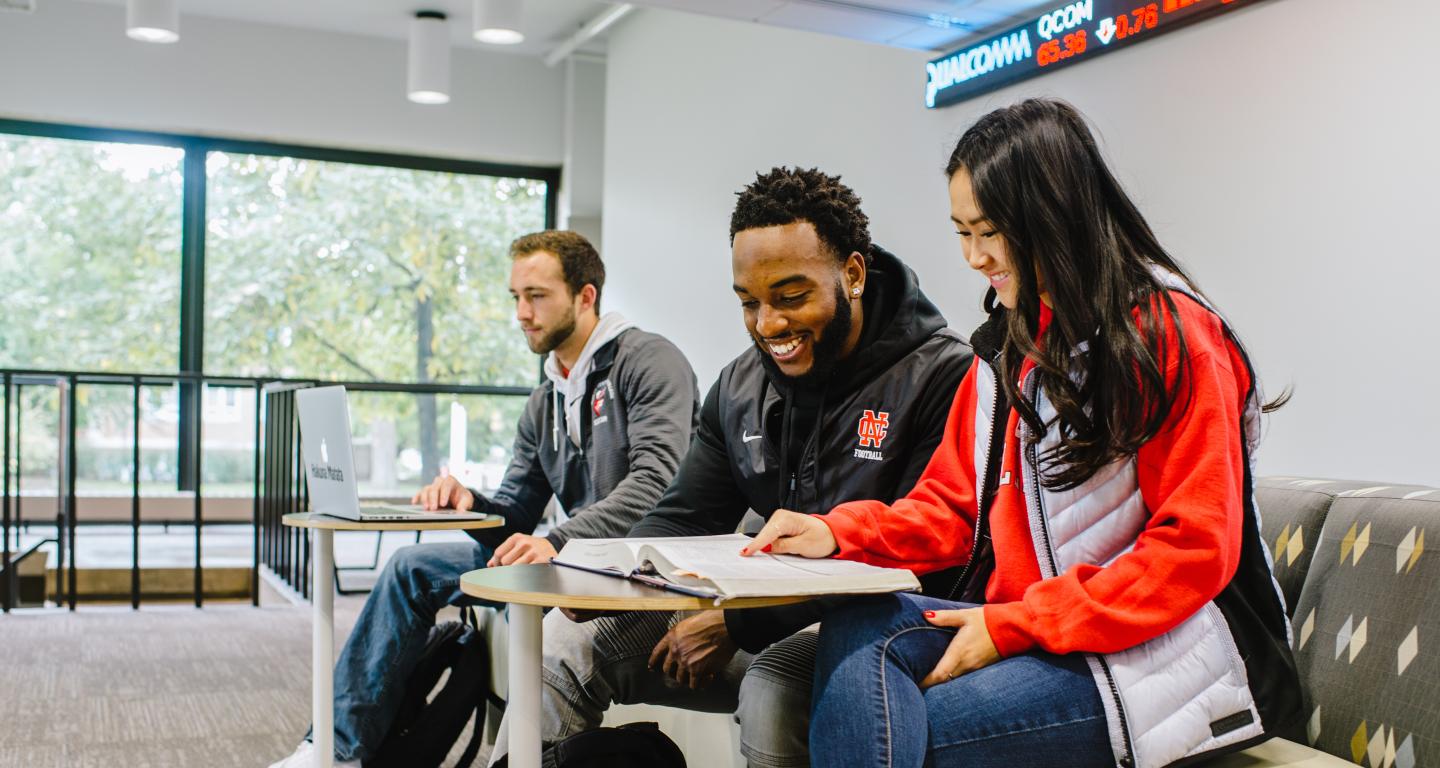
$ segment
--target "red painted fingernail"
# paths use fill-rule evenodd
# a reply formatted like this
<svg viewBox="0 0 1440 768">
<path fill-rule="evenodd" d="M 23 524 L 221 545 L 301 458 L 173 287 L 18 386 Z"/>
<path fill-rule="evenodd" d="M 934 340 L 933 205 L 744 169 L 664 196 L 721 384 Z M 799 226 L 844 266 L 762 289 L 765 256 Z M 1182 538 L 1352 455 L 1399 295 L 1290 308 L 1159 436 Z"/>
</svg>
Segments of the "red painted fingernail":
<svg viewBox="0 0 1440 768">
<path fill-rule="evenodd" d="M 739 551 L 739 553 L 743 556 L 748 554 L 748 547 L 742 547 Z"/>
<path fill-rule="evenodd" d="M 773 544 L 768 544 L 764 547 L 763 547 L 761 551 L 766 553 L 770 552 L 773 546 Z"/>
<path fill-rule="evenodd" d="M 924 616 L 928 619 L 930 618 L 934 618 L 937 614 L 933 611 L 928 610 L 924 612 Z"/>
</svg>

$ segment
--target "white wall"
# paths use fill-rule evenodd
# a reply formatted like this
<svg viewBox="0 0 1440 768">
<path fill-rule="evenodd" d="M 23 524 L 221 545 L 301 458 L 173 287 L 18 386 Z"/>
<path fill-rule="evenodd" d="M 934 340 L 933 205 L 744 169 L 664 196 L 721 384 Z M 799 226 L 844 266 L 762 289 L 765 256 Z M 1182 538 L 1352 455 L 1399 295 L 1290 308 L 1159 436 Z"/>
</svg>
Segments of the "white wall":
<svg viewBox="0 0 1440 768">
<path fill-rule="evenodd" d="M 139 43 L 124 37 L 124 6 L 45 0 L 33 15 L 0 12 L 0 117 L 186 133 L 513 163 L 558 165 L 562 158 L 563 72 L 532 58 L 468 49 L 452 50 L 452 102 L 441 106 L 418 106 L 405 99 L 406 47 L 404 42 L 184 16 L 180 43 L 168 46 Z"/>
<path fill-rule="evenodd" d="M 558 209 L 559 226 L 574 229 L 591 238 L 598 247 L 603 204 L 605 92 L 606 66 L 604 61 L 585 56 L 571 56 L 562 64 L 565 73 L 564 145 L 563 171 Z"/>
<path fill-rule="evenodd" d="M 1293 384 L 1294 401 L 1272 417 L 1260 458 L 1261 472 L 1440 485 L 1440 399 L 1432 395 L 1440 381 L 1440 303 L 1433 298 L 1440 274 L 1440 250 L 1432 227 L 1440 213 L 1439 89 L 1428 78 L 1433 30 L 1440 28 L 1440 5 L 1402 0 L 1370 0 L 1361 14 L 1346 0 L 1269 0 L 943 112 L 956 131 L 990 108 L 1033 94 L 1065 97 L 1093 119 L 1114 165 L 1161 238 L 1238 328 L 1271 394 Z"/>
<path fill-rule="evenodd" d="M 1270 0 L 946 110 L 923 111 L 923 55 L 787 31 L 646 10 L 627 23 L 611 41 L 608 88 L 604 246 L 614 307 L 678 341 L 705 384 L 746 343 L 730 284 L 726 227 L 734 193 L 757 170 L 783 163 L 814 164 L 841 174 L 864 197 L 876 239 L 912 263 L 954 326 L 968 332 L 977 319 L 982 285 L 959 263 L 939 169 L 959 132 L 989 109 L 1035 93 L 1065 97 L 1093 118 L 1114 165 L 1160 235 L 1240 330 L 1271 393 L 1293 384 L 1295 400 L 1273 418 L 1260 459 L 1260 472 L 1440 484 L 1440 399 L 1431 394 L 1440 378 L 1440 303 L 1432 298 L 1440 269 L 1431 223 L 1440 215 L 1440 152 L 1433 137 L 1440 118 L 1440 90 L 1427 80 L 1431 31 L 1440 27 L 1440 6 L 1396 0 L 1372 0 L 1361 15 L 1345 0 Z"/>
<path fill-rule="evenodd" d="M 634 13 L 611 38 L 608 55 L 604 250 L 610 307 L 626 313 L 641 325 L 671 337 L 692 360 L 703 389 L 747 343 L 731 278 L 728 224 L 736 193 L 760 171 L 779 165 L 817 166 L 840 176 L 862 196 L 875 241 L 919 266 L 923 283 L 952 320 L 965 313 L 951 264 L 945 260 L 954 251 L 943 228 L 948 212 L 942 166 L 944 143 L 919 106 L 925 58 L 924 54 L 793 31 L 656 10 Z"/>
</svg>

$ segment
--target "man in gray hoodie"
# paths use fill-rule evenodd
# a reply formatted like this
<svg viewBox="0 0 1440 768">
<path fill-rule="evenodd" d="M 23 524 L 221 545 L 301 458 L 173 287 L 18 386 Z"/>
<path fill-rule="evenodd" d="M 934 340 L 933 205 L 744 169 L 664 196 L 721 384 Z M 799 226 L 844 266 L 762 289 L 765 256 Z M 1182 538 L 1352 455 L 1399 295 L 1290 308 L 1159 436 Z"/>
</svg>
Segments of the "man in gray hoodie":
<svg viewBox="0 0 1440 768">
<path fill-rule="evenodd" d="M 462 486 L 453 476 L 440 477 L 416 494 L 414 502 L 430 509 L 474 510 L 503 516 L 505 526 L 471 532 L 477 543 L 435 543 L 402 547 L 390 560 L 360 614 L 337 664 L 335 675 L 335 765 L 356 765 L 373 756 L 389 729 L 439 608 L 475 603 L 458 589 L 461 574 L 481 567 L 548 561 L 569 538 L 622 537 L 644 512 L 652 508 L 674 476 L 699 414 L 696 378 L 683 354 L 665 338 L 639 330 L 617 313 L 599 314 L 605 267 L 590 242 L 572 231 L 545 231 L 521 237 L 512 243 L 510 291 L 516 303 L 516 318 L 531 350 L 544 356 L 545 382 L 533 391 L 518 424 L 511 462 L 499 489 L 489 498 Z M 532 535 L 552 495 L 568 515 L 543 536 Z M 319 763 L 308 738 L 291 756 L 271 766 L 290 768 Z"/>
</svg>

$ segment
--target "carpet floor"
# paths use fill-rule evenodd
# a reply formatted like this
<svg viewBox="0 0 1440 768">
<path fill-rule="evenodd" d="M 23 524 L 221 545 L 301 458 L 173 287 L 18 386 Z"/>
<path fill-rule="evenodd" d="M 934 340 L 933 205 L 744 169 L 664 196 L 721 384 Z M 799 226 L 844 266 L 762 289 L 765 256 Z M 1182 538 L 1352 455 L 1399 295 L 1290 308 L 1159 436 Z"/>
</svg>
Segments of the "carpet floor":
<svg viewBox="0 0 1440 768">
<path fill-rule="evenodd" d="M 202 609 L 175 606 L 117 607 L 84 607 L 73 613 L 64 610 L 18 611 L 0 618 L 0 767 L 55 768 L 173 767 L 262 768 L 292 752 L 310 721 L 311 609 L 291 604 L 267 588 L 260 607 L 214 603 Z M 364 595 L 336 598 L 336 643 L 345 639 L 363 602 Z"/>
</svg>

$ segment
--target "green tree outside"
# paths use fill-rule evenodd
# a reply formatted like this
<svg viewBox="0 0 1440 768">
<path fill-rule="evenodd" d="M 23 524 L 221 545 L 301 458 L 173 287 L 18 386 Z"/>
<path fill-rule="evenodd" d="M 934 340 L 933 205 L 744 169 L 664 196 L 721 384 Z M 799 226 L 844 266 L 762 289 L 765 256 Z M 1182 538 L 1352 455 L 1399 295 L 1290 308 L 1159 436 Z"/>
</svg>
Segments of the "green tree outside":
<svg viewBox="0 0 1440 768">
<path fill-rule="evenodd" d="M 321 379 L 534 385 L 539 365 L 512 322 L 513 310 L 508 291 L 508 245 L 517 235 L 544 228 L 545 182 L 262 156 L 212 152 L 207 160 L 206 372 L 246 375 L 316 376 Z M 387 416 L 414 423 L 423 458 L 422 477 L 434 477 L 441 455 L 436 396 L 416 394 L 405 405 L 386 397 L 388 413 L 365 413 L 362 421 Z M 482 446 L 494 439 L 485 427 L 491 420 L 476 419 L 471 427 Z M 510 406 L 517 417 L 521 403 Z"/>
<path fill-rule="evenodd" d="M 545 182 L 211 151 L 207 158 L 207 199 L 204 370 L 209 375 L 530 386 L 537 380 L 538 364 L 514 326 L 507 286 L 509 240 L 544 226 Z M 178 363 L 182 174 L 182 149 L 0 135 L 0 284 L 6 297 L 0 329 L 0 366 L 114 372 L 174 372 Z M 394 421 L 402 444 L 420 446 L 425 479 L 437 472 L 445 436 L 437 433 L 450 397 L 396 394 L 353 399 L 357 428 L 375 421 Z M 471 397 L 468 436 L 473 455 L 507 450 L 523 397 Z M 128 416 L 129 393 L 82 386 L 80 420 Z"/>
</svg>

